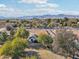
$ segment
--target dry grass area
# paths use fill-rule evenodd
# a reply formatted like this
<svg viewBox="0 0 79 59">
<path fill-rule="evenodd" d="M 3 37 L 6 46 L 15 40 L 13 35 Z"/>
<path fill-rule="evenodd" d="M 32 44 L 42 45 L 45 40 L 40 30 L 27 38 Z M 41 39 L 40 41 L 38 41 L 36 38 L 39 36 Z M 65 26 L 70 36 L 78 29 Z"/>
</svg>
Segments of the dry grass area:
<svg viewBox="0 0 79 59">
<path fill-rule="evenodd" d="M 78 39 L 79 37 L 79 30 L 74 29 L 73 32 L 73 33 L 77 35 Z"/>
<path fill-rule="evenodd" d="M 65 59 L 64 56 L 62 56 L 55 54 L 50 51 L 43 49 L 38 50 L 32 49 L 24 49 L 27 51 L 33 51 L 38 52 L 39 56 L 40 54 L 41 59 Z M 68 58 L 66 59 L 70 59 L 72 58 Z"/>
<path fill-rule="evenodd" d="M 6 22 L 4 21 L 0 21 L 0 28 L 4 27 L 6 24 Z"/>
<path fill-rule="evenodd" d="M 65 59 L 64 56 L 58 55 L 54 53 L 53 53 L 50 51 L 43 49 L 35 50 L 37 49 L 25 49 L 25 51 L 33 51 L 38 52 L 41 58 L 42 59 Z M 41 34 L 48 34 L 45 29 L 40 30 L 42 29 L 29 29 L 30 33 L 34 33 L 38 35 Z M 76 33 L 79 38 L 79 30 L 74 29 L 73 32 L 75 35 Z M 70 59 L 72 58 L 67 58 Z M 49 29 L 48 31 L 50 31 Z M 52 31 L 53 31 L 53 30 L 52 29 Z M 55 31 L 54 30 L 54 32 L 55 32 Z M 1 58 L 0 57 L 0 59 L 1 59 Z"/>
<path fill-rule="evenodd" d="M 37 34 L 38 36 L 39 34 L 49 34 L 46 32 L 46 29 L 29 29 L 29 31 L 31 33 Z M 76 34 L 79 39 L 79 30 L 75 29 L 70 30 L 73 31 L 74 34 Z M 51 34 L 51 36 L 54 36 L 52 34 L 54 34 L 52 32 L 54 32 L 55 33 L 56 30 L 53 30 L 51 29 L 51 31 L 50 30 L 49 28 L 48 31 Z M 51 32 L 52 31 L 52 32 Z"/>
<path fill-rule="evenodd" d="M 40 34 L 47 34 L 46 30 L 44 29 L 40 30 L 42 29 L 29 29 L 29 32 L 32 33 L 39 35 Z"/>
<path fill-rule="evenodd" d="M 64 56 L 59 55 L 55 54 L 50 51 L 42 49 L 38 50 L 34 49 L 25 49 L 25 51 L 33 51 L 38 52 L 40 58 L 43 59 L 65 59 Z M 3 59 L 4 56 L 1 56 L 0 59 Z M 67 59 L 72 59 L 68 57 Z M 7 57 L 6 55 L 6 59 L 8 59 Z M 9 59 L 11 59 L 11 57 L 9 57 Z"/>
</svg>

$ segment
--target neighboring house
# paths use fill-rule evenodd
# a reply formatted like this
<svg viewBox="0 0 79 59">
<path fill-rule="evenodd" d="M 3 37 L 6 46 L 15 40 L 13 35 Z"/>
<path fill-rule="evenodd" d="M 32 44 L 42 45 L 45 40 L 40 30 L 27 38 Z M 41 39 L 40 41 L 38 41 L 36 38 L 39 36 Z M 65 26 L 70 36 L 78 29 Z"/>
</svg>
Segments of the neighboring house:
<svg viewBox="0 0 79 59">
<path fill-rule="evenodd" d="M 28 39 L 29 42 L 33 43 L 37 43 L 37 35 L 35 34 L 30 34 L 29 38 Z"/>
</svg>

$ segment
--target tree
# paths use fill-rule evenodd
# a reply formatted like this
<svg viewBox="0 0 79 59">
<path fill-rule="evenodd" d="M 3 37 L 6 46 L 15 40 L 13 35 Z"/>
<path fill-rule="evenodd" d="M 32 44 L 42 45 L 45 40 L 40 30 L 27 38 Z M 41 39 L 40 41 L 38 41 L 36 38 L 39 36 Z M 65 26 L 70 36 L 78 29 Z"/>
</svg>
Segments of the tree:
<svg viewBox="0 0 79 59">
<path fill-rule="evenodd" d="M 3 42 L 7 41 L 8 36 L 6 32 L 2 32 L 0 36 L 0 43 L 5 43 Z"/>
<path fill-rule="evenodd" d="M 31 57 L 26 57 L 26 59 L 38 59 L 37 56 L 29 56 Z"/>
<path fill-rule="evenodd" d="M 21 28 L 18 28 L 16 32 L 15 37 L 27 38 L 28 38 L 29 34 L 29 32 L 23 27 L 19 27 Z"/>
<path fill-rule="evenodd" d="M 47 24 L 50 24 L 52 19 L 47 19 Z"/>
<path fill-rule="evenodd" d="M 49 28 L 53 28 L 55 25 L 52 23 L 50 23 L 50 25 L 49 23 L 47 27 Z"/>
<path fill-rule="evenodd" d="M 14 39 L 13 39 L 12 43 L 11 41 L 7 41 L 2 47 L 1 49 L 0 47 L 0 55 L 3 56 L 1 55 L 8 56 L 12 57 L 12 59 L 19 59 L 19 56 L 23 55 L 22 54 L 22 53 L 26 47 L 27 47 L 28 43 L 25 39 L 22 39 L 18 37 Z"/>
<path fill-rule="evenodd" d="M 14 36 L 16 32 L 16 30 L 11 30 L 10 33 L 11 36 Z"/>
<path fill-rule="evenodd" d="M 15 59 L 20 58 L 18 57 L 22 55 L 22 53 L 26 47 L 27 47 L 28 43 L 25 39 L 22 39 L 18 37 L 16 38 L 12 41 L 12 50 L 11 55 L 12 53 L 12 58 Z"/>
<path fill-rule="evenodd" d="M 0 49 L 0 55 L 8 55 L 9 56 L 11 52 L 11 41 L 7 41 Z"/>
<path fill-rule="evenodd" d="M 66 17 L 65 17 L 64 20 L 64 22 L 66 22 L 70 19 Z"/>
<path fill-rule="evenodd" d="M 8 19 L 5 21 L 8 23 L 11 21 Z"/>
<path fill-rule="evenodd" d="M 53 40 L 51 36 L 44 34 L 42 34 L 38 36 L 38 42 L 42 43 L 44 45 L 47 47 L 51 46 L 51 45 L 53 42 Z"/>
<path fill-rule="evenodd" d="M 12 26 L 13 27 L 15 28 L 19 26 L 15 23 L 13 23 Z"/>
<path fill-rule="evenodd" d="M 62 54 L 63 52 L 65 57 L 69 56 L 73 56 L 75 53 L 75 49 L 74 45 L 75 47 L 74 41 L 76 38 L 76 37 L 73 33 L 72 31 L 68 31 L 63 29 L 64 30 L 58 30 L 56 33 L 56 40 L 58 44 L 59 48 L 61 48 L 62 52 Z"/>
<path fill-rule="evenodd" d="M 13 32 L 9 34 L 13 34 L 15 37 L 10 41 L 5 42 L 1 49 L 0 48 L 0 52 L 1 50 L 0 55 L 11 56 L 12 58 L 13 59 L 19 59 L 19 56 L 21 56 L 25 48 L 27 47 L 28 43 L 26 39 L 28 37 L 29 33 L 29 32 L 24 29 L 26 28 L 21 27 L 20 28 L 19 27 L 17 31 L 14 35 L 14 32 Z M 3 37 L 6 38 L 5 33 L 3 33 Z"/>
</svg>

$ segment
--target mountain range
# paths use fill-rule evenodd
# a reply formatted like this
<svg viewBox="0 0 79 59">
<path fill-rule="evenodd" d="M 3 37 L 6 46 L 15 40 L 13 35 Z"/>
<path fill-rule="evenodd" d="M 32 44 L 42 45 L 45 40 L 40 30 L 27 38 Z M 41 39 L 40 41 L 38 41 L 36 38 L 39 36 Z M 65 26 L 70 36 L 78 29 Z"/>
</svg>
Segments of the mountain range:
<svg viewBox="0 0 79 59">
<path fill-rule="evenodd" d="M 27 16 L 17 17 L 20 19 L 31 19 L 36 18 L 40 19 L 51 18 L 66 18 L 64 17 L 71 18 L 79 18 L 79 15 L 69 15 L 60 14 L 56 15 L 45 15 L 33 16 Z"/>
<path fill-rule="evenodd" d="M 67 15 L 63 14 L 60 14 L 56 15 L 45 15 L 33 16 L 26 16 L 14 17 L 10 17 L 0 16 L 0 19 L 4 19 L 8 18 L 7 19 L 11 18 L 14 19 L 12 18 L 19 19 L 31 19 L 36 18 L 40 19 L 51 18 L 65 18 L 63 17 L 72 18 L 79 18 L 79 15 Z"/>
</svg>

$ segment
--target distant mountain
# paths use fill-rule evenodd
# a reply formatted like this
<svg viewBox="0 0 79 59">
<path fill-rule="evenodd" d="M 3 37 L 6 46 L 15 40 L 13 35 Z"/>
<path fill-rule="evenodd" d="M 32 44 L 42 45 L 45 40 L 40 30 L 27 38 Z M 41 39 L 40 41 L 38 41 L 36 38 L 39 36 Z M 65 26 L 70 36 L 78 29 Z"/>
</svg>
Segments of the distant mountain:
<svg viewBox="0 0 79 59">
<path fill-rule="evenodd" d="M 41 19 L 44 18 L 42 19 L 47 18 L 65 18 L 63 17 L 72 18 L 79 18 L 79 15 L 69 15 L 60 14 L 56 15 L 47 15 L 35 16 L 29 16 L 17 17 L 20 19 L 30 19 L 37 18 Z"/>
<path fill-rule="evenodd" d="M 31 19 L 36 18 L 40 19 L 51 18 L 65 18 L 63 17 L 72 18 L 79 18 L 79 15 L 67 15 L 63 14 L 59 14 L 57 15 L 44 15 L 32 16 L 27 16 L 15 17 L 8 17 L 0 16 L 0 19 Z"/>
<path fill-rule="evenodd" d="M 1 16 L 0 15 L 0 19 L 5 19 L 7 17 Z"/>
</svg>

